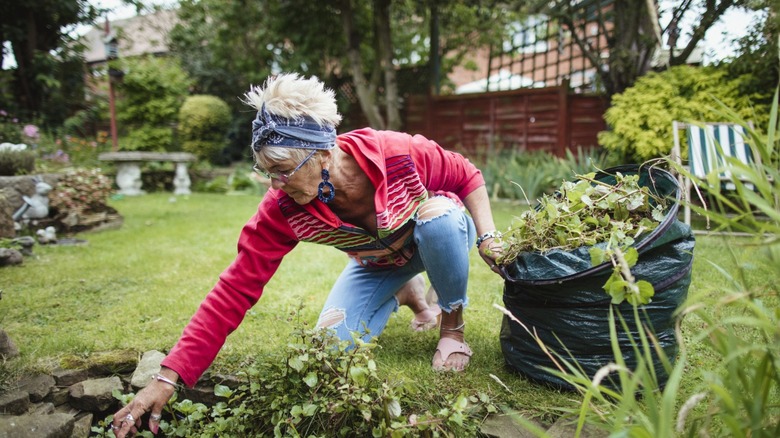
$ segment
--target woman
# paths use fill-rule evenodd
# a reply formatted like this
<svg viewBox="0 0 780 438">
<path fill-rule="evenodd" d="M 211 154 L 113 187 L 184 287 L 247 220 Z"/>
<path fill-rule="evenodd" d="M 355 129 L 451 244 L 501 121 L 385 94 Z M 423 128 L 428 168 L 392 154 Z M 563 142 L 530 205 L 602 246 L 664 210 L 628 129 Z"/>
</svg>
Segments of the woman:
<svg viewBox="0 0 780 438">
<path fill-rule="evenodd" d="M 256 302 L 285 255 L 301 241 L 335 246 L 351 258 L 330 292 L 317 326 L 334 330 L 340 339 L 350 339 L 353 331 L 361 332 L 365 339 L 379 335 L 398 305 L 408 305 L 415 313 L 414 329 L 428 328 L 440 314 L 440 338 L 432 360 L 432 369 L 463 371 L 472 353 L 464 339 L 463 309 L 468 303 L 466 295 L 470 248 L 476 240 L 482 258 L 494 269 L 500 246 L 489 247 L 496 233 L 482 174 L 468 160 L 422 137 L 393 132 L 362 129 L 337 136 L 335 129 L 341 118 L 337 111 L 334 93 L 316 79 L 287 74 L 270 78 L 262 87 L 254 87 L 245 95 L 246 103 L 258 111 L 252 127 L 256 170 L 270 178 L 272 186 L 239 237 L 237 258 L 221 275 L 214 289 L 209 293 L 162 364 L 161 372 L 125 407 L 116 412 L 112 426 L 118 438 L 141 427 L 141 415 L 151 411 L 149 426 L 155 434 L 163 407 L 173 393 L 179 380 L 192 387 L 214 359 L 226 338 L 239 324 L 247 311 Z M 426 302 L 421 272 L 426 271 L 439 303 L 431 309 Z"/>
</svg>

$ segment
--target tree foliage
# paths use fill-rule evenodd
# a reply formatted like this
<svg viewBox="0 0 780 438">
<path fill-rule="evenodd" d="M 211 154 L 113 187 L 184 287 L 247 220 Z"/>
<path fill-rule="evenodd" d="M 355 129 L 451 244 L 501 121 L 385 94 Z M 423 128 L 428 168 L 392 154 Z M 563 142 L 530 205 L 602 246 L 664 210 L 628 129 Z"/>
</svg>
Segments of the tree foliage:
<svg viewBox="0 0 780 438">
<path fill-rule="evenodd" d="M 768 91 L 774 89 L 780 81 L 780 66 L 778 40 L 780 36 L 780 25 L 776 13 L 772 13 L 772 8 L 764 8 L 768 12 L 753 22 L 744 36 L 733 41 L 735 48 L 735 55 L 722 61 L 719 65 L 723 66 L 732 78 L 742 77 L 743 81 L 739 84 L 742 94 L 751 95 L 759 94 L 765 96 L 757 101 L 762 104 L 771 105 L 771 95 Z M 766 2 L 761 1 L 757 7 Z"/>
<path fill-rule="evenodd" d="M 436 83 L 434 69 L 428 65 L 441 58 L 441 77 L 470 51 L 489 39 L 497 40 L 507 33 L 503 25 L 520 10 L 509 2 L 485 4 L 478 1 L 428 1 L 394 0 L 315 2 L 300 0 L 272 0 L 242 4 L 212 0 L 182 0 L 180 11 L 181 24 L 171 34 L 173 49 L 182 60 L 182 64 L 198 84 L 197 92 L 216 95 L 227 101 L 241 120 L 242 127 L 248 125 L 248 115 L 237 99 L 250 85 L 262 82 L 269 74 L 286 71 L 318 76 L 331 87 L 340 91 L 340 110 L 350 115 L 352 105 L 359 105 L 364 118 L 375 128 L 400 128 L 400 105 L 404 93 L 425 91 L 427 86 Z M 435 28 L 439 36 L 432 45 L 431 35 Z M 435 14 L 437 26 L 433 26 L 431 18 Z M 414 69 L 414 74 L 403 74 L 409 69 Z"/>
<path fill-rule="evenodd" d="M 82 72 L 78 56 L 80 48 L 74 43 L 69 35 L 75 25 L 89 23 L 96 17 L 99 11 L 86 0 L 53 0 L 15 1 L 5 0 L 0 3 L 0 40 L 2 44 L 2 58 L 0 62 L 0 69 L 5 77 L 0 86 L 7 87 L 2 94 L 13 98 L 16 108 L 5 108 L 17 111 L 27 118 L 40 117 L 58 124 L 67 116 L 66 110 L 72 100 L 80 101 L 83 88 Z M 7 67 L 3 64 L 6 55 L 13 55 L 17 67 Z M 10 53 L 6 53 L 6 46 L 10 47 Z"/>
<path fill-rule="evenodd" d="M 694 49 L 702 40 L 710 28 L 732 7 L 745 7 L 751 0 L 687 0 L 674 3 L 671 9 L 663 12 L 671 14 L 670 24 L 663 30 L 659 23 L 659 8 L 657 0 L 625 0 L 621 1 L 584 1 L 580 2 L 558 1 L 551 2 L 539 1 L 532 6 L 533 11 L 543 13 L 556 20 L 570 33 L 578 46 L 595 69 L 608 96 L 623 92 L 639 78 L 651 70 L 651 62 L 657 49 L 664 46 L 664 35 L 668 36 L 668 42 L 675 47 L 681 31 L 679 23 L 685 15 L 695 23 L 691 30 L 689 42 L 685 46 L 672 51 L 669 63 L 671 66 L 684 64 Z M 603 57 L 599 50 L 582 37 L 589 34 L 585 28 L 594 18 L 603 32 L 607 33 L 607 56 Z M 595 8 L 600 8 L 599 14 L 594 13 Z M 591 19 L 584 19 L 590 15 Z"/>
</svg>

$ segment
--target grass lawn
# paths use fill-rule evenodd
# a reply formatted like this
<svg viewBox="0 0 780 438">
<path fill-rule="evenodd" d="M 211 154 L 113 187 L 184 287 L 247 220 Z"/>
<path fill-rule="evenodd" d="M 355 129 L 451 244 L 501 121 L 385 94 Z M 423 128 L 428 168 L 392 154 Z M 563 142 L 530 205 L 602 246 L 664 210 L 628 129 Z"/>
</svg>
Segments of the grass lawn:
<svg viewBox="0 0 780 438">
<path fill-rule="evenodd" d="M 25 259 L 24 265 L 0 269 L 0 324 L 21 349 L 21 357 L 14 360 L 14 369 L 52 369 L 64 355 L 88 355 L 94 352 L 129 349 L 140 353 L 152 349 L 167 351 L 177 340 L 183 328 L 221 272 L 234 257 L 237 238 L 243 224 L 253 213 L 260 198 L 244 195 L 195 194 L 174 199 L 167 193 L 111 201 L 126 220 L 121 229 L 77 235 L 89 243 L 83 246 L 35 246 L 35 257 Z M 475 353 L 468 371 L 459 375 L 433 373 L 429 367 L 438 336 L 436 332 L 414 333 L 408 328 L 412 313 L 405 307 L 392 317 L 380 339 L 377 360 L 380 372 L 390 380 L 407 379 L 417 384 L 422 392 L 435 394 L 486 393 L 495 402 L 548 422 L 558 414 L 556 407 L 577 408 L 580 399 L 576 393 L 559 392 L 529 382 L 505 369 L 499 338 L 502 314 L 491 305 L 502 304 L 503 280 L 490 271 L 473 250 L 470 282 L 470 306 L 466 311 L 467 339 Z M 301 322 L 314 324 L 331 285 L 348 259 L 335 249 L 303 243 L 286 258 L 258 304 L 250 310 L 243 324 L 227 341 L 212 369 L 223 373 L 237 370 L 248 358 L 266 356 L 283 348 L 293 327 Z M 728 286 L 720 272 L 709 261 L 731 273 L 743 264 L 752 283 L 765 290 L 774 290 L 775 278 L 755 260 L 744 266 L 743 258 L 749 260 L 750 250 L 727 238 L 697 237 L 692 296 L 723 290 Z M 702 324 L 695 316 L 685 319 L 684 330 L 692 370 L 709 366 L 714 359 L 706 349 L 692 341 Z M 525 207 L 497 201 L 493 209 L 499 229 L 507 228 L 512 217 Z M 698 373 L 690 372 L 682 391 L 693 391 Z M 501 387 L 496 377 L 512 391 Z"/>
</svg>

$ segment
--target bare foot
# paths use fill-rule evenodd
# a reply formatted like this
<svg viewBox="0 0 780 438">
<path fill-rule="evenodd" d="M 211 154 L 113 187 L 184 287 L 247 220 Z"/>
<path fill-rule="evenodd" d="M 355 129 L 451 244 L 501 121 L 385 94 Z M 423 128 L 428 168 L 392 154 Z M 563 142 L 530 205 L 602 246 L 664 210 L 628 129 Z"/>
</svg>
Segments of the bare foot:
<svg viewBox="0 0 780 438">
<path fill-rule="evenodd" d="M 420 273 L 403 285 L 396 295 L 399 305 L 406 305 L 413 311 L 414 317 L 410 325 L 413 330 L 417 331 L 421 331 L 433 329 L 439 325 L 439 317 L 441 310 L 438 306 L 428 301 L 431 296 L 435 299 L 435 292 L 431 286 L 426 297 L 425 286 L 425 281 L 422 275 Z"/>
</svg>

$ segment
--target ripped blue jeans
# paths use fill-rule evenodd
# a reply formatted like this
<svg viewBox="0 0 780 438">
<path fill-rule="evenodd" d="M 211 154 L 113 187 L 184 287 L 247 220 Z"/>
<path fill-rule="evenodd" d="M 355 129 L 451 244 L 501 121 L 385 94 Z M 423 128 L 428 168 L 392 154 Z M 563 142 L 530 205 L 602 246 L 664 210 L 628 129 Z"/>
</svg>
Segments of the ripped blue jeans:
<svg viewBox="0 0 780 438">
<path fill-rule="evenodd" d="M 404 284 L 419 273 L 426 272 L 430 281 L 438 296 L 438 303 L 444 312 L 451 312 L 453 308 L 465 307 L 468 303 L 467 290 L 469 267 L 469 251 L 473 246 L 477 234 L 471 217 L 449 198 L 438 196 L 430 199 L 421 206 L 415 218 L 416 224 L 413 235 L 417 248 L 412 258 L 404 266 L 388 268 L 366 267 L 351 259 L 335 283 L 327 299 L 317 325 L 334 329 L 341 340 L 352 340 L 351 332 L 356 331 L 367 341 L 381 333 L 393 312 L 398 310 L 399 305 L 395 295 Z"/>
</svg>

